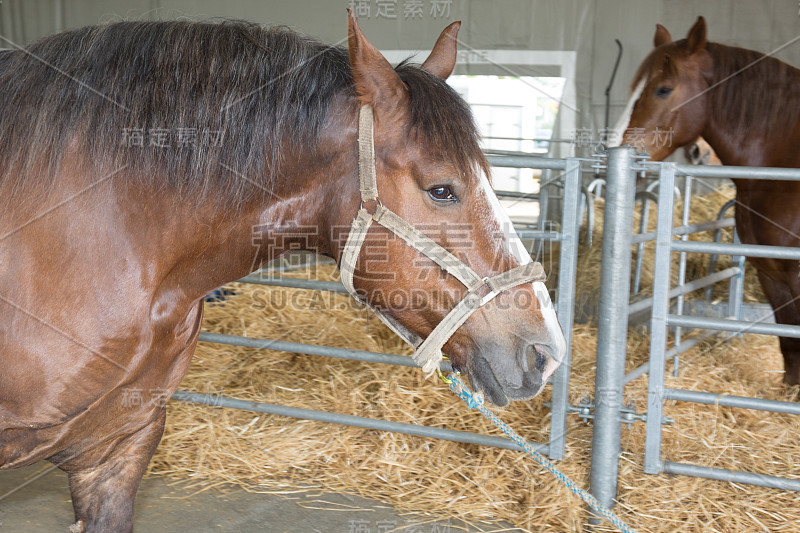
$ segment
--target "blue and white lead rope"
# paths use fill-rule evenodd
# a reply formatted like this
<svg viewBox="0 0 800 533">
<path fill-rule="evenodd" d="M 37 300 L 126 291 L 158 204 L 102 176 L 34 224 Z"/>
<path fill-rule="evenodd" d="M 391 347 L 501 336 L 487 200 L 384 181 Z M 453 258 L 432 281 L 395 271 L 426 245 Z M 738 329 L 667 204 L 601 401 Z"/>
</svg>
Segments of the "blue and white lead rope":
<svg viewBox="0 0 800 533">
<path fill-rule="evenodd" d="M 450 389 L 464 401 L 468 407 L 479 410 L 484 416 L 498 427 L 538 463 L 551 473 L 579 497 L 598 515 L 604 518 L 624 533 L 636 533 L 628 526 L 611 511 L 600 503 L 593 495 L 581 488 L 573 481 L 558 469 L 547 459 L 529 445 L 525 440 L 484 405 L 482 396 L 471 391 L 464 385 L 456 374 L 450 374 L 445 381 L 449 383 Z"/>
</svg>

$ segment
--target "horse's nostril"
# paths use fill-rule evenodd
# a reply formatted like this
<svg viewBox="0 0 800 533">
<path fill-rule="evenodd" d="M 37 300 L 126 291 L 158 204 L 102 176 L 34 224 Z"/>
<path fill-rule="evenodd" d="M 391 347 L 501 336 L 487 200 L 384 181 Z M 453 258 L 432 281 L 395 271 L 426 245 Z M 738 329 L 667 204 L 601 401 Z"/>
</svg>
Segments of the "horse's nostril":
<svg viewBox="0 0 800 533">
<path fill-rule="evenodd" d="M 547 357 L 539 348 L 534 345 L 530 345 L 527 350 L 527 366 L 526 370 L 530 370 L 535 369 L 541 373 L 544 372 L 547 361 Z"/>
<path fill-rule="evenodd" d="M 536 359 L 535 368 L 540 372 L 544 372 L 547 361 L 546 356 L 540 352 L 541 351 L 536 350 Z"/>
</svg>

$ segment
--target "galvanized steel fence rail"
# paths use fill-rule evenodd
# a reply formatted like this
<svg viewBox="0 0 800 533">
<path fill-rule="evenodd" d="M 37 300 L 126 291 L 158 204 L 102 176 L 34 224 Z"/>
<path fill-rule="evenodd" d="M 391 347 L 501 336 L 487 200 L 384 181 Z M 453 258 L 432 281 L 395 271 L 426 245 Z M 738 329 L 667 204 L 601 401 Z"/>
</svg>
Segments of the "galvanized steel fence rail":
<svg viewBox="0 0 800 533">
<path fill-rule="evenodd" d="M 624 385 L 649 371 L 647 412 L 644 417 L 647 425 L 644 471 L 651 474 L 666 473 L 688 475 L 800 491 L 800 480 L 662 460 L 661 441 L 665 399 L 794 414 L 800 414 L 799 403 L 733 396 L 703 391 L 694 391 L 665 387 L 664 375 L 666 361 L 697 344 L 702 336 L 683 340 L 679 333 L 674 338 L 674 346 L 668 350 L 668 328 L 677 328 L 756 333 L 800 337 L 800 326 L 747 321 L 739 319 L 744 256 L 771 257 L 800 260 L 800 249 L 795 248 L 729 243 L 687 241 L 684 236 L 696 231 L 720 229 L 731 225 L 730 220 L 721 220 L 689 225 L 686 209 L 680 226 L 674 227 L 675 177 L 687 176 L 685 195 L 691 192 L 691 177 L 800 180 L 800 169 L 737 167 L 703 167 L 670 163 L 644 162 L 630 146 L 609 149 L 607 163 L 607 185 L 602 262 L 600 315 L 598 325 L 597 372 L 595 388 L 591 476 L 592 493 L 604 506 L 613 506 L 617 491 L 621 425 L 632 420 L 623 403 Z M 672 307 L 671 300 L 727 279 L 734 280 L 729 290 L 728 314 L 734 318 L 716 318 L 681 315 L 681 301 Z M 657 227 L 655 232 L 633 235 L 632 220 L 637 172 L 656 170 L 658 174 Z M 677 287 L 671 287 L 672 253 L 700 253 L 732 256 L 733 267 L 687 282 L 680 274 Z M 649 362 L 624 376 L 628 315 L 652 308 Z M 655 239 L 653 297 L 630 304 L 631 246 Z M 685 255 L 680 264 L 685 266 Z"/>
<path fill-rule="evenodd" d="M 664 383 L 665 351 L 668 327 L 676 327 L 800 337 L 800 325 L 769 324 L 728 318 L 692 317 L 670 312 L 669 296 L 670 286 L 671 253 L 683 252 L 778 258 L 800 260 L 800 248 L 756 245 L 712 243 L 693 241 L 673 240 L 673 197 L 671 193 L 677 175 L 714 178 L 771 179 L 800 181 L 800 169 L 740 167 L 700 167 L 663 162 L 658 167 L 659 181 L 659 195 L 651 333 L 646 442 L 644 471 L 653 474 L 661 473 L 682 474 L 791 490 L 800 490 L 800 480 L 691 464 L 677 463 L 663 460 L 661 456 L 661 422 L 664 400 L 673 400 L 795 414 L 800 414 L 800 403 L 730 396 L 708 392 L 668 388 Z"/>
</svg>

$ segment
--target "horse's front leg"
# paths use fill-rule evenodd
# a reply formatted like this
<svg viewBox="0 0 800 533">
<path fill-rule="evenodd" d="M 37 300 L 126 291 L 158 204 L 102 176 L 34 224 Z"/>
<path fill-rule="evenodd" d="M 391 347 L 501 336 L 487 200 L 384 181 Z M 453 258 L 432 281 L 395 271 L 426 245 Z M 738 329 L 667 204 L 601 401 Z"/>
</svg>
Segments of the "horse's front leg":
<svg viewBox="0 0 800 533">
<path fill-rule="evenodd" d="M 76 522 L 70 528 L 70 533 L 128 533 L 133 531 L 134 500 L 142 477 L 163 433 L 166 411 L 162 407 L 154 421 L 120 440 L 110 449 L 104 446 L 92 449 L 58 466 L 68 472 L 69 484 Z"/>
<path fill-rule="evenodd" d="M 791 285 L 776 280 L 759 270 L 759 279 L 773 310 L 776 322 L 779 324 L 800 325 L 800 280 Z M 789 386 L 800 385 L 800 338 L 786 337 L 779 337 L 780 348 L 784 359 L 784 383 Z"/>
</svg>

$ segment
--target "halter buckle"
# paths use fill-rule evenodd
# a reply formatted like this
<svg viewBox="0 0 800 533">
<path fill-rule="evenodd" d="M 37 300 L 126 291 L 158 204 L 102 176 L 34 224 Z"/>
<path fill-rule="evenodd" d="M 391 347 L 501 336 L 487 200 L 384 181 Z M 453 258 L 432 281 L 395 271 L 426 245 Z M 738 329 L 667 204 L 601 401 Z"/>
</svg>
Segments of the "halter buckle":
<svg viewBox="0 0 800 533">
<path fill-rule="evenodd" d="M 380 199 L 381 198 L 376 198 L 373 200 L 366 200 L 366 202 L 375 202 L 376 206 L 374 210 L 370 211 L 368 209 L 369 214 L 374 214 L 377 210 L 377 206 L 383 207 L 383 205 Z M 360 203 L 359 210 L 360 210 L 365 208 L 365 201 L 363 198 Z"/>
</svg>

